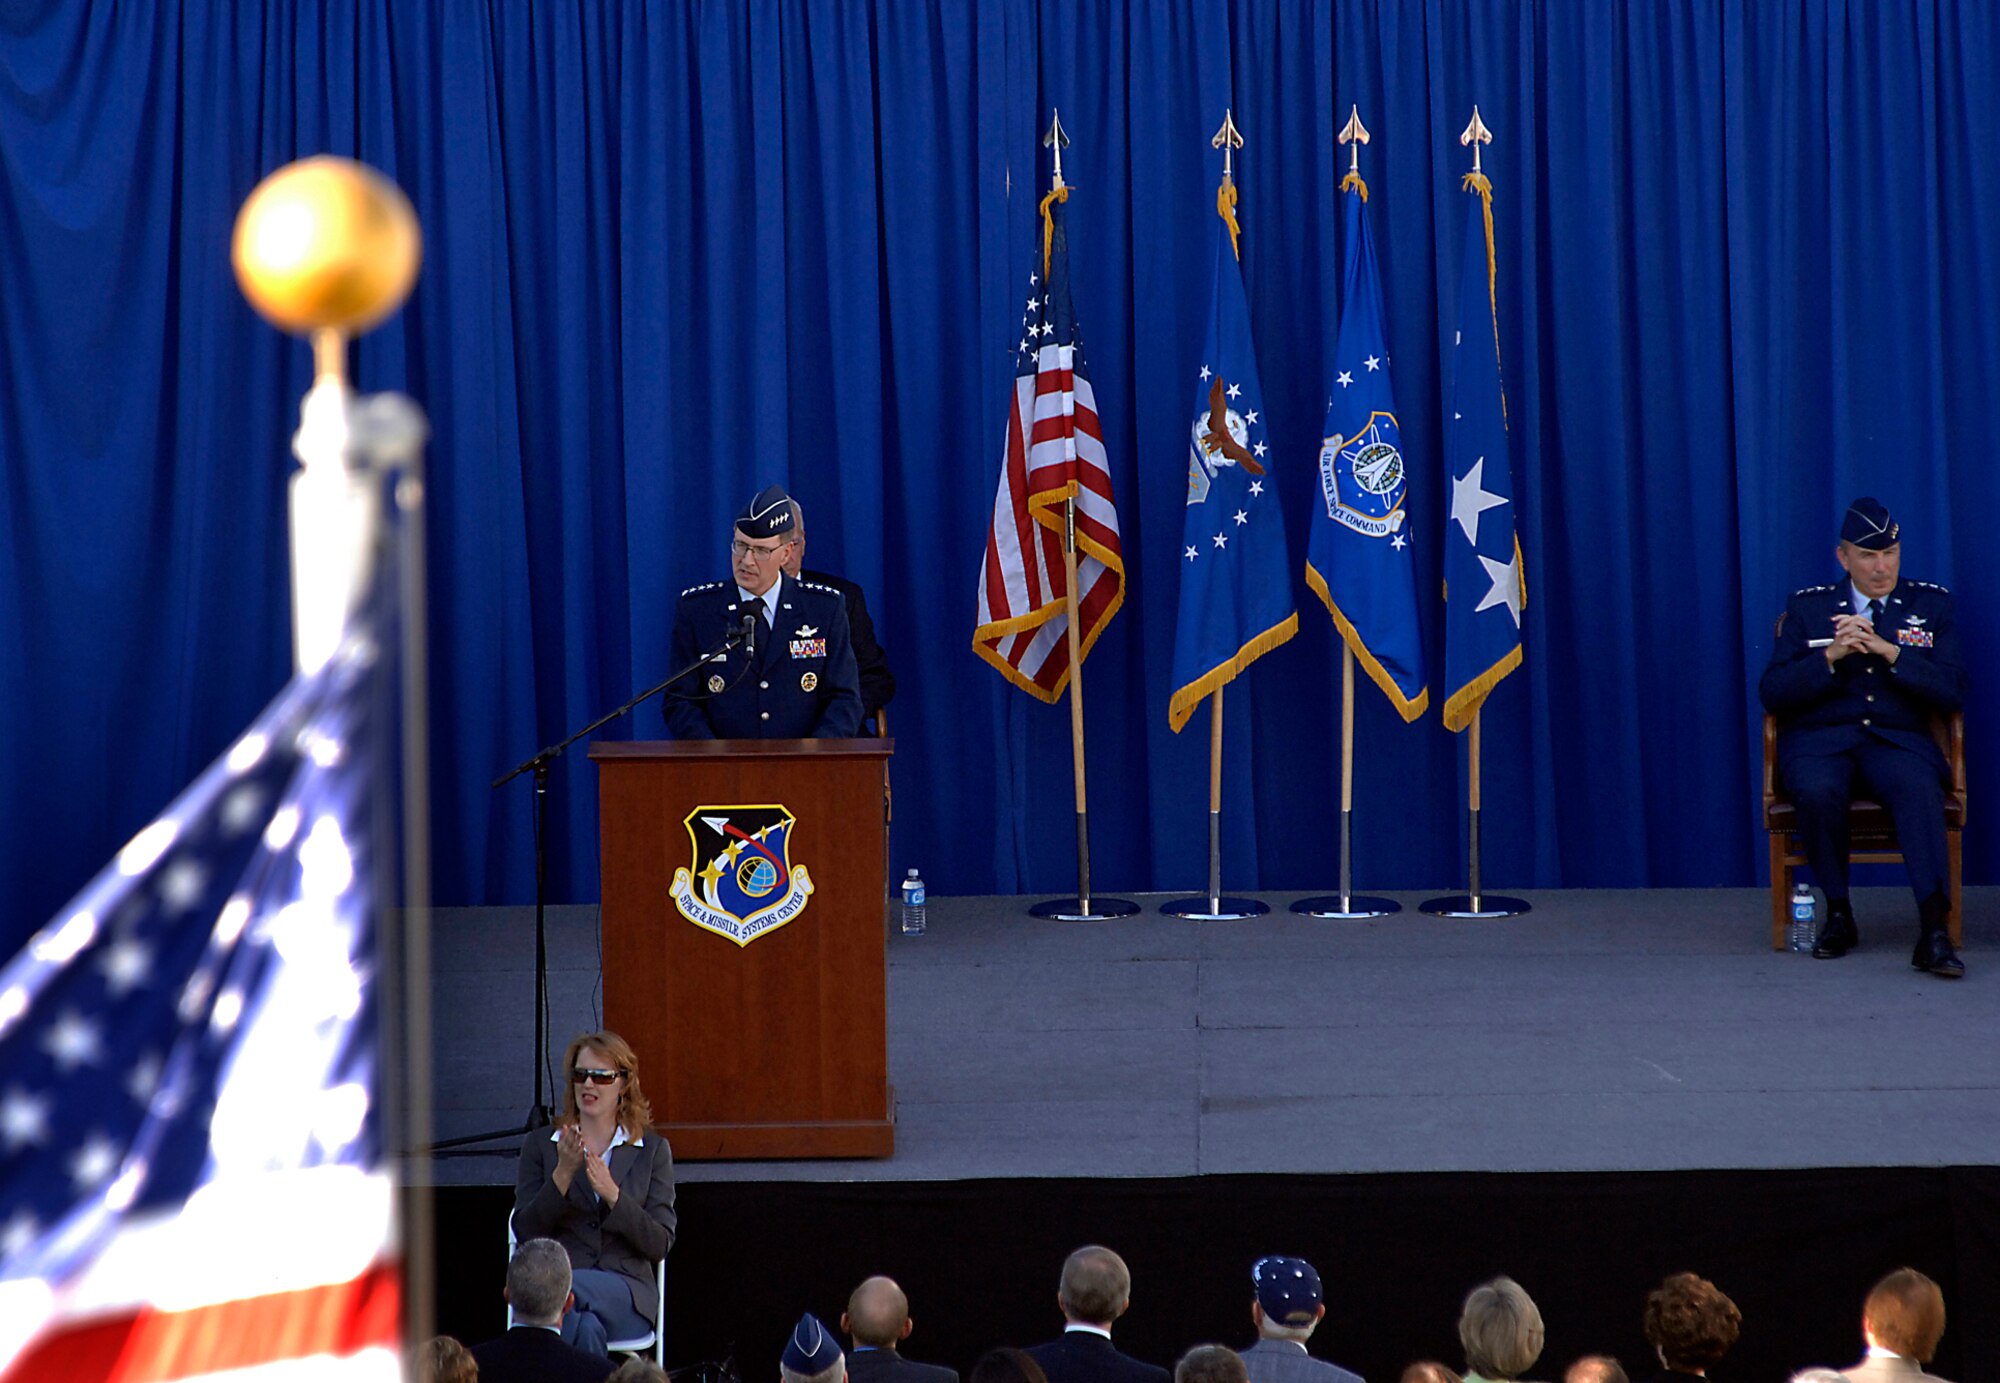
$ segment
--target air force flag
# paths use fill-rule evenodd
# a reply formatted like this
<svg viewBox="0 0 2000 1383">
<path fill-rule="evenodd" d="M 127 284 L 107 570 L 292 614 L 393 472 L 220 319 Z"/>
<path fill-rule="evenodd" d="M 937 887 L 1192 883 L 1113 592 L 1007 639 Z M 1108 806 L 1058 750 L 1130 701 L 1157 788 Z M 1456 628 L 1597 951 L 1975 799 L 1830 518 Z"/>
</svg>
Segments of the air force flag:
<svg viewBox="0 0 2000 1383">
<path fill-rule="evenodd" d="M 1454 335 L 1452 405 L 1446 424 L 1446 459 L 1452 487 L 1444 536 L 1446 592 L 1446 697 L 1442 718 L 1448 730 L 1461 731 L 1471 724 L 1488 692 L 1522 663 L 1521 620 L 1525 597 L 1501 383 L 1494 287 L 1494 249 L 1490 194 L 1483 176 L 1466 180 L 1476 199 L 1470 204 L 1460 283 L 1457 331 Z"/>
<path fill-rule="evenodd" d="M 1291 638 L 1298 630 L 1286 538 L 1270 469 L 1272 461 L 1242 279 L 1234 250 L 1233 185 L 1225 181 L 1209 293 L 1209 322 L 1192 402 L 1179 604 L 1174 650 L 1169 721 L 1178 733 L 1202 699 L 1231 680 L 1259 656 Z"/>
<path fill-rule="evenodd" d="M 1407 477 L 1391 385 L 1381 290 L 1365 199 L 1358 186 L 1346 192 L 1346 247 L 1343 302 L 1306 564 L 1306 583 L 1318 594 L 1357 661 L 1408 723 L 1424 714 L 1428 698 L 1416 604 L 1414 564 L 1407 507 Z"/>
</svg>

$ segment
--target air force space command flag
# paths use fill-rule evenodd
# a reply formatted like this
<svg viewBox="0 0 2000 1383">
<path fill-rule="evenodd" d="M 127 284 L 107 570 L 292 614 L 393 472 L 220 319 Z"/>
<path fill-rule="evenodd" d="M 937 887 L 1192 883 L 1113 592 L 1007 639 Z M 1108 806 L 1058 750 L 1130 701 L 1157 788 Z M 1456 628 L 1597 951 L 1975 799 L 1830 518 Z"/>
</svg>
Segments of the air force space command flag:
<svg viewBox="0 0 2000 1383">
<path fill-rule="evenodd" d="M 1233 246 L 1233 217 L 1217 223 L 1209 318 L 1192 408 L 1179 601 L 1169 714 L 1170 725 L 1178 733 L 1203 698 L 1231 680 L 1259 656 L 1291 638 L 1298 630 L 1286 538 L 1270 469 L 1272 461 L 1242 279 Z M 1232 205 L 1234 187 L 1225 181 L 1225 206 Z"/>
<path fill-rule="evenodd" d="M 1319 595 L 1357 661 L 1408 723 L 1424 714 L 1428 698 L 1416 601 L 1411 525 L 1406 505 L 1408 482 L 1391 384 L 1381 290 L 1365 197 L 1358 183 L 1346 191 L 1346 250 L 1342 312 L 1322 448 L 1306 566 L 1306 583 Z"/>
<path fill-rule="evenodd" d="M 1454 733 L 1469 727 L 1489 691 L 1522 663 L 1521 621 L 1525 598 L 1501 381 L 1494 288 L 1495 263 L 1490 191 L 1477 173 L 1467 180 L 1472 199 L 1465 236 L 1456 332 L 1453 337 L 1452 404 L 1446 423 L 1446 461 L 1452 487 L 1444 536 L 1446 592 L 1446 696 L 1442 719 Z"/>
</svg>

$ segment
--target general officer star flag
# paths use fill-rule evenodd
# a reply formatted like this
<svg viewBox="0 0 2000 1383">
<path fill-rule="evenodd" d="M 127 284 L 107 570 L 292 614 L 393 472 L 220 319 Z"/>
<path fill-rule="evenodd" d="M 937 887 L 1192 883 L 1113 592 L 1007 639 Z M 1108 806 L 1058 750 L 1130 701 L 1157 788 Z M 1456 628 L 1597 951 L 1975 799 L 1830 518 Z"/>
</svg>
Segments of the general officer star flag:
<svg viewBox="0 0 2000 1383">
<path fill-rule="evenodd" d="M 396 1380 L 400 1293 L 394 1198 L 380 1133 L 375 919 L 386 686 L 394 682 L 392 651 L 378 624 L 350 634 L 330 662 L 287 685 L 245 733 L 0 972 L 0 1381 L 18 1383 L 232 1378 L 350 1383 Z M 384 599 L 395 583 L 377 573 Z"/>
<path fill-rule="evenodd" d="M 1209 291 L 1210 313 L 1193 402 L 1179 600 L 1169 713 L 1171 728 L 1181 730 L 1202 698 L 1227 683 L 1262 654 L 1290 639 L 1298 630 L 1287 544 L 1271 469 L 1272 461 L 1245 295 L 1236 254 L 1235 187 L 1224 176 Z"/>
<path fill-rule="evenodd" d="M 1411 527 L 1407 508 L 1408 482 L 1391 383 L 1382 297 L 1363 184 L 1356 175 L 1345 184 L 1346 248 L 1342 312 L 1322 448 L 1306 567 L 1306 583 L 1320 596 L 1354 657 L 1407 722 L 1416 720 L 1429 705 L 1417 611 Z"/>
<path fill-rule="evenodd" d="M 1469 727 L 1490 690 L 1522 663 L 1521 622 L 1525 591 L 1508 454 L 1508 436 L 1502 392 L 1494 286 L 1496 269 L 1490 187 L 1482 174 L 1466 178 L 1470 201 L 1459 293 L 1458 324 L 1454 336 L 1452 405 L 1446 428 L 1446 459 L 1452 487 L 1445 530 L 1446 650 L 1444 725 L 1455 733 Z"/>
</svg>

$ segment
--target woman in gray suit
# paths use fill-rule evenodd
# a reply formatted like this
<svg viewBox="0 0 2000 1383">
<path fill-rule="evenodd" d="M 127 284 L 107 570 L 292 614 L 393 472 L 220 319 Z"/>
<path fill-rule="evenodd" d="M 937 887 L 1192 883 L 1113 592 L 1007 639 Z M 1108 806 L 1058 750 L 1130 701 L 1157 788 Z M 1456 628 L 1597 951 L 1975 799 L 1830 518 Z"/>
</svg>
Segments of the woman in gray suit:
<svg viewBox="0 0 2000 1383">
<path fill-rule="evenodd" d="M 551 1238 L 567 1248 L 573 1269 L 574 1308 L 564 1321 L 563 1337 L 579 1347 L 603 1354 L 608 1341 L 635 1339 L 659 1328 L 655 1268 L 672 1246 L 677 1221 L 671 1151 L 664 1136 L 649 1128 L 652 1113 L 640 1085 L 635 1052 L 618 1034 L 601 1031 L 578 1036 L 570 1043 L 562 1066 L 568 1075 L 563 1114 L 553 1127 L 533 1131 L 525 1137 L 519 1158 L 513 1225 L 517 1239 Z"/>
</svg>

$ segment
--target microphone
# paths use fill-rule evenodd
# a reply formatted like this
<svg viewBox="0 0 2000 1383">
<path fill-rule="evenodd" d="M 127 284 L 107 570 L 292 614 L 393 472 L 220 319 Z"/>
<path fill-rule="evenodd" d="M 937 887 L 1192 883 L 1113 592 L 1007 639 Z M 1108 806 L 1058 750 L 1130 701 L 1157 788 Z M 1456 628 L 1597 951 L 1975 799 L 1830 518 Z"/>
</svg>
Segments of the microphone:
<svg viewBox="0 0 2000 1383">
<path fill-rule="evenodd" d="M 756 648 L 758 626 L 760 622 L 756 612 L 744 613 L 740 635 L 741 642 L 746 651 L 746 656 L 754 661 L 757 655 Z"/>
</svg>

